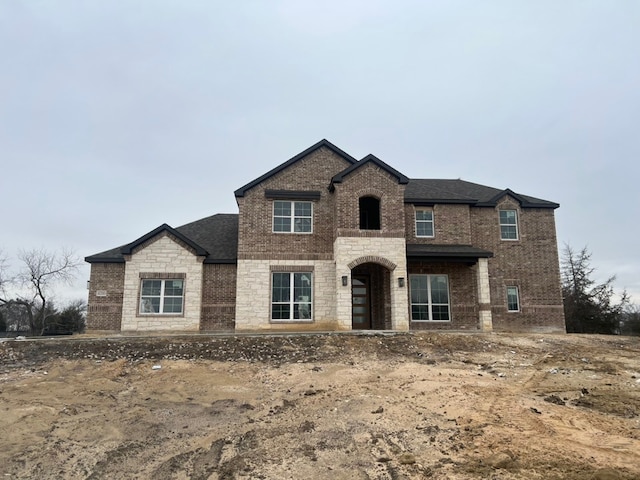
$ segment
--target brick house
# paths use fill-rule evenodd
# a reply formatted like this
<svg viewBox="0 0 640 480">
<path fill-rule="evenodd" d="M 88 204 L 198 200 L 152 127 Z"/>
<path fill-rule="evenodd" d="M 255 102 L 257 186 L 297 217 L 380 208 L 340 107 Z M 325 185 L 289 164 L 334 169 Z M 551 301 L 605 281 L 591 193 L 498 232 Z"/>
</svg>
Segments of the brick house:
<svg viewBox="0 0 640 480">
<path fill-rule="evenodd" d="M 327 331 L 359 329 L 410 330 L 445 329 L 462 330 L 565 331 L 554 215 L 557 203 L 459 180 L 410 179 L 371 154 L 358 161 L 324 139 L 234 192 L 240 213 L 214 215 L 177 228 L 165 224 L 126 245 L 85 258 L 91 265 L 87 327 L 94 331 Z"/>
</svg>

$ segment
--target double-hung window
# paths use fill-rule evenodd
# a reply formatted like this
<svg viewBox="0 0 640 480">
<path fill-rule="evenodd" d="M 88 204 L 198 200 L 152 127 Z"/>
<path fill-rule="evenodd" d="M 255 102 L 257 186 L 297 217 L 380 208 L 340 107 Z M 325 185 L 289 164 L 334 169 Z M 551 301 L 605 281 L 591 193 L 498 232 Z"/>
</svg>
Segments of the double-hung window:
<svg viewBox="0 0 640 480">
<path fill-rule="evenodd" d="M 280 233 L 312 233 L 312 225 L 313 211 L 312 202 L 306 201 L 289 201 L 277 200 L 273 202 L 273 232 Z"/>
<path fill-rule="evenodd" d="M 508 312 L 519 312 L 520 310 L 519 292 L 517 286 L 506 286 L 507 298 L 507 308 Z"/>
<path fill-rule="evenodd" d="M 410 275 L 410 282 L 411 310 L 411 317 L 412 321 L 450 321 L 450 311 L 449 296 L 448 279 L 446 275 L 424 275 Z"/>
<path fill-rule="evenodd" d="M 433 211 L 424 209 L 419 209 L 415 211 L 415 228 L 417 237 L 434 237 L 434 230 Z"/>
<path fill-rule="evenodd" d="M 518 240 L 518 223 L 517 214 L 516 210 L 499 210 L 500 229 L 501 239 L 504 240 Z"/>
<path fill-rule="evenodd" d="M 312 320 L 312 279 L 313 277 L 311 272 L 272 272 L 272 290 L 271 313 L 271 319 L 277 321 L 308 321 Z"/>
<path fill-rule="evenodd" d="M 143 279 L 141 283 L 140 314 L 182 314 L 183 310 L 184 288 L 184 280 L 180 279 Z"/>
</svg>

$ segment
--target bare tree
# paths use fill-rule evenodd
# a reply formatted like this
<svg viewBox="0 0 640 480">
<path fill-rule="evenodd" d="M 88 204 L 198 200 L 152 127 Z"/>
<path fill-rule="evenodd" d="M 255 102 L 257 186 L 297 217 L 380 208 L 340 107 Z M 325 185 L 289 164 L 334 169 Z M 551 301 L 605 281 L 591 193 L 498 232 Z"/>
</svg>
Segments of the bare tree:
<svg viewBox="0 0 640 480">
<path fill-rule="evenodd" d="M 47 312 L 51 311 L 48 304 L 54 286 L 58 284 L 70 284 L 74 279 L 80 262 L 72 251 L 64 249 L 58 252 L 52 252 L 42 249 L 33 249 L 25 251 L 21 251 L 18 257 L 22 265 L 15 277 L 9 277 L 6 259 L 3 261 L 0 257 L 0 306 L 20 306 L 25 309 L 29 320 L 30 333 L 41 335 L 46 327 Z M 12 297 L 7 292 L 10 286 L 21 292 Z"/>
</svg>

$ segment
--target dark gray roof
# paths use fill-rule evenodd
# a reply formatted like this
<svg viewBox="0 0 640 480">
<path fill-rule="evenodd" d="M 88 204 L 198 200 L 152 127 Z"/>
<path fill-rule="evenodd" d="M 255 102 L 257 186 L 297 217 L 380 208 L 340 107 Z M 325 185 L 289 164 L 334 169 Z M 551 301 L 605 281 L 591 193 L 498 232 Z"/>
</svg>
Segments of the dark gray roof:
<svg viewBox="0 0 640 480">
<path fill-rule="evenodd" d="M 238 227 L 238 214 L 217 214 L 182 226 L 174 229 L 168 225 L 164 224 L 129 244 L 86 257 L 85 261 L 92 263 L 124 263 L 124 254 L 130 253 L 133 248 L 164 231 L 170 232 L 193 248 L 197 254 L 206 256 L 204 263 L 235 263 L 237 259 Z"/>
<path fill-rule="evenodd" d="M 516 193 L 508 189 L 502 190 L 458 179 L 410 179 L 405 191 L 405 203 L 460 203 L 478 206 L 495 206 L 504 195 L 510 195 L 520 202 L 522 208 L 558 208 L 559 204 L 556 203 Z"/>
</svg>

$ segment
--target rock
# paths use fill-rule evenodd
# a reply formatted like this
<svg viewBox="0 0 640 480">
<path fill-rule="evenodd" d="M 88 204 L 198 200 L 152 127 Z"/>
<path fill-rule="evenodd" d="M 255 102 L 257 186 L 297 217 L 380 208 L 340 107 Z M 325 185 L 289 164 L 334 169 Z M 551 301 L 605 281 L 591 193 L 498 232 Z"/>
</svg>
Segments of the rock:
<svg viewBox="0 0 640 480">
<path fill-rule="evenodd" d="M 404 453 L 398 457 L 398 462 L 401 464 L 405 465 L 417 463 L 414 455 L 410 453 L 406 452 L 407 453 Z"/>
<path fill-rule="evenodd" d="M 375 410 L 370 413 L 375 414 L 380 414 L 384 412 L 384 408 L 381 406 Z"/>
<path fill-rule="evenodd" d="M 484 463 L 492 467 L 501 469 L 509 467 L 513 463 L 513 459 L 509 453 L 503 452 L 499 452 L 493 454 L 485 459 Z"/>
<path fill-rule="evenodd" d="M 556 395 L 551 395 L 544 398 L 545 401 L 551 403 L 564 406 L 565 404 L 566 406 L 566 402 Z"/>
<path fill-rule="evenodd" d="M 600 469 L 594 472 L 592 476 L 591 475 L 591 480 L 622 480 L 624 477 L 619 473 L 615 470 L 608 468 L 603 468 L 605 469 Z"/>
<path fill-rule="evenodd" d="M 378 459 L 376 461 L 379 463 L 386 463 L 391 461 L 391 458 L 384 456 L 380 456 L 382 457 L 378 457 Z"/>
</svg>

